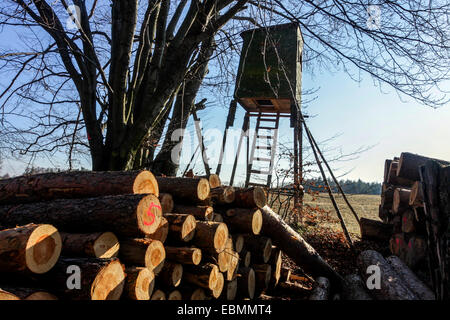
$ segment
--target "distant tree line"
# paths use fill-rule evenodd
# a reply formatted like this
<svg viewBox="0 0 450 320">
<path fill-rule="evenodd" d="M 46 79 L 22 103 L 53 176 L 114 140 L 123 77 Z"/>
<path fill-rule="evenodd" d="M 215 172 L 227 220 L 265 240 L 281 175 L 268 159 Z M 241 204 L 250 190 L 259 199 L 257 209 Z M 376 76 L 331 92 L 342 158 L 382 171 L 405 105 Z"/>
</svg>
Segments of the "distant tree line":
<svg viewBox="0 0 450 320">
<path fill-rule="evenodd" d="M 375 182 L 365 182 L 360 179 L 356 180 L 340 180 L 339 183 L 345 193 L 352 194 L 364 194 L 377 195 L 381 194 L 381 183 Z M 325 183 L 322 178 L 314 178 L 310 179 L 307 179 L 303 184 L 305 192 L 310 191 L 317 191 L 322 192 L 326 191 Z M 331 188 L 333 192 L 338 192 L 338 190 L 335 183 L 330 179 L 329 182 Z"/>
</svg>

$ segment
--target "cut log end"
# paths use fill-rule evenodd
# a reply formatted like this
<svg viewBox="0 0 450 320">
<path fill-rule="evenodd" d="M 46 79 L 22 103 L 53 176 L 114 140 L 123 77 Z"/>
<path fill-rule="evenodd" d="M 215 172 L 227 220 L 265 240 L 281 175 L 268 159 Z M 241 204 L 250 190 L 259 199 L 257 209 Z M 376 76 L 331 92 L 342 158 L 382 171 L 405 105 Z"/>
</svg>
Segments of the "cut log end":
<svg viewBox="0 0 450 320">
<path fill-rule="evenodd" d="M 139 203 L 137 208 L 138 226 L 141 231 L 145 234 L 151 234 L 155 232 L 158 228 L 160 224 L 162 217 L 162 209 L 159 200 L 155 195 L 149 194 L 142 199 Z"/>
<path fill-rule="evenodd" d="M 238 253 L 240 253 L 242 250 L 244 246 L 244 237 L 240 234 L 236 234 L 232 235 L 234 247 L 234 250 Z"/>
<path fill-rule="evenodd" d="M 182 300 L 182 295 L 180 291 L 176 290 L 175 290 L 171 292 L 167 295 L 167 300 Z"/>
<path fill-rule="evenodd" d="M 155 277 L 153 272 L 146 268 L 136 267 L 138 268 L 132 268 L 126 269 L 127 277 L 126 283 L 126 287 L 127 297 L 133 300 L 150 300 L 151 295 L 153 291 Z"/>
<path fill-rule="evenodd" d="M 238 286 L 237 281 L 237 279 L 233 279 L 235 280 L 229 281 L 227 282 L 225 288 L 225 292 L 224 296 L 226 300 L 230 301 L 235 300 L 237 293 Z"/>
<path fill-rule="evenodd" d="M 210 193 L 210 185 L 208 180 L 203 178 L 199 180 L 197 187 L 197 191 L 198 199 L 200 200 L 204 200 L 208 198 Z"/>
<path fill-rule="evenodd" d="M 173 211 L 174 205 L 174 201 L 172 195 L 167 193 L 163 193 L 159 195 L 159 199 L 161 204 L 163 214 L 164 213 L 170 213 Z"/>
<path fill-rule="evenodd" d="M 147 240 L 150 242 L 146 251 L 145 256 L 145 266 L 154 272 L 157 273 L 162 267 L 166 256 L 164 247 L 163 243 L 157 240 Z"/>
<path fill-rule="evenodd" d="M 133 192 L 136 194 L 154 194 L 157 198 L 159 195 L 159 189 L 157 181 L 155 177 L 151 172 L 147 170 L 144 170 L 137 175 L 133 184 Z"/>
<path fill-rule="evenodd" d="M 125 282 L 125 275 L 123 267 L 118 260 L 114 260 L 102 269 L 95 278 L 91 286 L 91 300 L 119 300 L 122 294 Z"/>
<path fill-rule="evenodd" d="M 153 293 L 151 299 L 149 300 L 166 300 L 166 295 L 163 291 L 158 289 L 159 290 L 157 290 Z"/>
<path fill-rule="evenodd" d="M 225 249 L 228 238 L 228 234 L 229 236 L 227 225 L 224 223 L 219 223 L 219 225 L 216 230 L 214 237 L 214 248 L 219 252 Z"/>
<path fill-rule="evenodd" d="M 101 258 L 110 258 L 115 257 L 118 255 L 120 244 L 119 246 L 119 241 L 115 234 L 110 232 L 104 232 L 97 238 L 93 245 L 94 252 L 96 257 Z"/>
<path fill-rule="evenodd" d="M 190 215 L 188 215 L 184 221 L 181 232 L 181 237 L 183 241 L 187 242 L 193 239 L 195 233 L 196 225 L 196 220 L 194 216 Z"/>
<path fill-rule="evenodd" d="M 215 174 L 211 174 L 208 179 L 209 181 L 210 187 L 213 188 L 220 187 L 222 185 L 221 180 L 219 176 Z"/>
<path fill-rule="evenodd" d="M 29 270 L 34 273 L 41 274 L 50 270 L 56 263 L 60 255 L 62 247 L 62 243 L 60 235 L 56 228 L 51 225 L 45 224 L 35 226 L 26 243 L 26 252 L 25 254 L 26 264 Z"/>
<path fill-rule="evenodd" d="M 218 272 L 217 275 L 216 284 L 213 290 L 212 289 L 212 294 L 215 299 L 219 298 L 223 290 L 225 281 L 223 274 L 220 272 Z"/>
</svg>

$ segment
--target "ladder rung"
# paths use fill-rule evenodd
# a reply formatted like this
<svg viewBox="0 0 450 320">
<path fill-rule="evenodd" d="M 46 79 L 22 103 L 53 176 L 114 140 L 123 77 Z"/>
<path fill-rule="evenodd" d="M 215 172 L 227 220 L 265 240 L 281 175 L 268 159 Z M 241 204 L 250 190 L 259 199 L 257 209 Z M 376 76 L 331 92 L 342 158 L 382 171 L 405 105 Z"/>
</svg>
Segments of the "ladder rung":
<svg viewBox="0 0 450 320">
<path fill-rule="evenodd" d="M 266 127 L 257 127 L 257 129 L 273 130 L 277 129 L 278 128 Z"/>
<path fill-rule="evenodd" d="M 258 157 L 253 160 L 260 161 L 264 161 L 271 162 L 271 159 L 267 158 L 260 158 Z"/>
<path fill-rule="evenodd" d="M 273 137 L 272 136 L 264 135 L 257 135 L 257 138 L 262 138 L 273 139 Z"/>
<path fill-rule="evenodd" d="M 267 187 L 267 184 L 256 183 L 250 182 L 249 181 L 248 185 L 256 186 Z"/>
<path fill-rule="evenodd" d="M 256 146 L 256 149 L 259 149 L 270 150 L 273 148 L 270 146 Z"/>
<path fill-rule="evenodd" d="M 256 174 L 270 174 L 270 171 L 255 170 L 251 170 L 250 172 Z"/>
<path fill-rule="evenodd" d="M 278 119 L 263 118 L 258 119 L 261 121 L 272 122 L 276 122 L 277 120 Z"/>
</svg>

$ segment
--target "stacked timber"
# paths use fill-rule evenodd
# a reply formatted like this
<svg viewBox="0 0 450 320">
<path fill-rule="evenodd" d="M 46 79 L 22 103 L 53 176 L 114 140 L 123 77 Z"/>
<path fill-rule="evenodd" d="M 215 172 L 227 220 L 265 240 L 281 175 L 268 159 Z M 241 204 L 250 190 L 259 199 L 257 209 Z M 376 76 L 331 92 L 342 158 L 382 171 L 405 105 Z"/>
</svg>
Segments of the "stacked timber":
<svg viewBox="0 0 450 320">
<path fill-rule="evenodd" d="M 435 289 L 436 296 L 442 299 L 448 299 L 450 290 L 449 274 L 450 256 L 447 243 L 450 243 L 450 232 L 446 232 L 450 219 L 450 178 L 450 162 L 431 158 L 407 152 L 403 152 L 398 158 L 385 160 L 384 181 L 382 186 L 381 201 L 379 209 L 379 216 L 383 223 L 372 220 L 361 224 L 361 233 L 368 238 L 373 237 L 385 240 L 389 237 L 389 247 L 392 254 L 400 258 L 407 266 L 416 271 L 427 269 L 429 274 L 429 281 Z"/>
<path fill-rule="evenodd" d="M 343 280 L 299 235 L 283 222 L 267 205 L 266 191 L 258 187 L 246 189 L 223 186 L 217 176 L 184 178 L 156 177 L 148 170 L 124 172 L 76 172 L 41 174 L 0 180 L 0 299 L 34 299 L 107 300 L 127 299 L 136 300 L 155 300 L 254 299 L 264 294 L 267 290 L 283 283 L 281 275 L 282 265 L 282 250 L 314 276 L 325 276 L 335 283 Z"/>
</svg>

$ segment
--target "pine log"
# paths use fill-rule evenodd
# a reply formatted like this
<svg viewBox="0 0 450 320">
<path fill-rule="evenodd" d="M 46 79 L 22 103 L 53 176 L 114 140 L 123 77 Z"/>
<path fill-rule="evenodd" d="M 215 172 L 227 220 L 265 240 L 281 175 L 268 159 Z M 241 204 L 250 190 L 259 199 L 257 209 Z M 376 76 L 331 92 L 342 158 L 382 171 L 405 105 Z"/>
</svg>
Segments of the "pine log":
<svg viewBox="0 0 450 320">
<path fill-rule="evenodd" d="M 409 201 L 409 205 L 413 207 L 423 207 L 423 199 L 422 186 L 420 181 L 415 181 L 411 189 L 411 191 Z"/>
<path fill-rule="evenodd" d="M 83 171 L 77 171 L 58 173 L 47 173 L 32 175 L 22 176 L 14 178 L 0 180 L 0 204 L 27 203 L 66 198 L 81 198 L 98 197 L 108 195 L 135 194 L 152 194 L 159 195 L 158 185 L 155 178 L 151 172 L 144 170 L 142 171 L 115 171 L 105 172 Z"/>
<path fill-rule="evenodd" d="M 221 180 L 219 176 L 215 174 L 211 174 L 208 176 L 194 176 L 194 178 L 203 178 L 208 179 L 210 186 L 211 190 L 213 188 L 219 187 L 222 185 Z"/>
<path fill-rule="evenodd" d="M 154 289 L 155 279 L 154 273 L 146 267 L 129 267 L 125 269 L 125 271 L 127 276 L 124 288 L 124 292 L 123 297 L 133 300 L 149 300 L 152 294 Z"/>
<path fill-rule="evenodd" d="M 397 256 L 401 258 L 400 259 L 404 260 L 406 259 L 407 249 L 407 245 L 403 233 L 395 233 L 391 238 L 389 247 L 392 254 Z"/>
<path fill-rule="evenodd" d="M 435 159 L 407 152 L 400 153 L 401 154 L 397 170 L 397 176 L 403 178 L 411 180 L 416 181 L 420 180 L 419 171 L 419 167 L 423 165 L 430 160 L 434 160 L 443 165 L 450 165 L 450 162 L 445 161 L 443 160 Z"/>
<path fill-rule="evenodd" d="M 351 274 L 344 277 L 345 281 L 343 288 L 343 300 L 373 300 L 369 294 L 366 290 L 366 287 L 362 280 L 360 276 L 356 274 Z"/>
<path fill-rule="evenodd" d="M 214 212 L 213 207 L 209 206 L 194 206 L 175 204 L 173 210 L 171 211 L 181 214 L 189 214 L 194 216 L 197 220 L 206 221 L 212 221 L 214 217 Z"/>
<path fill-rule="evenodd" d="M 221 214 L 215 213 L 214 212 L 214 216 L 212 221 L 217 222 L 224 222 L 223 216 Z"/>
<path fill-rule="evenodd" d="M 241 266 L 246 267 L 250 267 L 250 266 L 252 262 L 252 256 L 251 252 L 245 249 L 241 250 L 241 253 L 239 253 Z"/>
<path fill-rule="evenodd" d="M 392 209 L 395 186 L 388 185 L 382 193 L 381 198 L 381 205 L 384 210 L 388 210 L 388 211 Z"/>
<path fill-rule="evenodd" d="M 132 236 L 148 234 L 155 232 L 160 222 L 162 214 L 160 204 L 158 198 L 153 195 L 135 194 L 137 195 L 122 195 L 101 197 L 97 198 L 75 199 L 61 199 L 48 202 L 43 202 L 5 206 L 0 206 L 0 224 L 7 226 L 23 225 L 31 222 L 52 224 L 57 228 L 68 232 L 81 233 L 92 232 L 109 231 L 114 233 L 119 236 Z"/>
<path fill-rule="evenodd" d="M 228 260 L 228 264 L 225 276 L 225 280 L 230 281 L 234 280 L 236 276 L 237 270 L 239 266 L 239 254 L 234 250 L 234 246 L 233 239 L 229 237 L 225 248 L 223 252 L 223 253 L 227 255 Z"/>
<path fill-rule="evenodd" d="M 388 241 L 392 234 L 392 225 L 383 223 L 383 222 L 365 218 L 361 216 L 360 221 L 360 228 L 361 238 L 364 239 L 383 241 Z"/>
<path fill-rule="evenodd" d="M 411 233 L 416 231 L 416 229 L 415 216 L 414 211 L 409 209 L 402 213 L 402 226 L 401 228 L 402 232 L 407 233 Z"/>
<path fill-rule="evenodd" d="M 318 277 L 314 285 L 308 300 L 327 300 L 329 299 L 330 289 L 330 282 L 327 278 L 323 277 Z"/>
<path fill-rule="evenodd" d="M 269 288 L 270 281 L 272 274 L 272 269 L 271 265 L 267 264 L 254 264 L 250 267 L 254 270 L 255 274 L 255 294 L 258 296 L 267 290 L 268 286 Z"/>
<path fill-rule="evenodd" d="M 373 274 L 366 272 L 369 266 L 378 266 L 380 269 L 380 288 L 374 288 L 370 290 L 370 294 L 378 300 L 416 300 L 417 296 L 411 291 L 405 283 L 386 260 L 385 260 L 381 254 L 373 250 L 368 250 L 361 252 L 357 259 L 357 262 L 363 282 L 367 283 L 368 278 Z"/>
<path fill-rule="evenodd" d="M 179 200 L 189 201 L 191 203 L 199 200 L 203 200 L 207 199 L 210 193 L 210 186 L 208 180 L 201 178 L 190 178 L 168 177 L 156 177 L 158 184 L 160 192 L 165 193 L 171 193 L 176 202 L 177 198 Z"/>
<path fill-rule="evenodd" d="M 158 276 L 158 283 L 163 286 L 167 288 L 174 288 L 179 286 L 181 282 L 183 274 L 183 265 L 178 263 L 170 262 L 172 261 L 165 261 L 164 265 L 161 271 Z"/>
<path fill-rule="evenodd" d="M 239 298 L 246 298 L 253 299 L 255 295 L 256 277 L 254 270 L 251 268 L 240 267 L 238 271 L 237 278 L 238 286 L 237 284 L 238 289 L 238 293 L 237 294 Z"/>
<path fill-rule="evenodd" d="M 217 279 L 216 284 L 214 288 L 211 293 L 214 298 L 218 299 L 221 295 L 224 287 L 225 281 L 223 274 L 224 273 L 219 272 L 217 275 Z"/>
<path fill-rule="evenodd" d="M 380 203 L 379 207 L 379 211 L 378 209 L 379 214 L 378 215 L 381 220 L 385 223 L 388 223 L 391 219 L 391 215 L 389 210 L 384 208 L 383 207 Z"/>
<path fill-rule="evenodd" d="M 220 252 L 224 250 L 226 245 L 227 241 L 229 235 L 227 225 L 223 223 L 204 221 L 197 221 L 194 237 L 192 241 L 194 245 L 200 248 L 213 252 Z"/>
<path fill-rule="evenodd" d="M 252 262 L 259 264 L 265 264 L 269 261 L 271 254 L 272 246 L 272 242 L 270 238 L 261 236 L 249 235 L 245 235 L 244 240 L 245 248 L 252 253 Z"/>
<path fill-rule="evenodd" d="M 261 234 L 271 238 L 276 246 L 282 250 L 287 255 L 300 267 L 306 272 L 313 276 L 324 276 L 330 279 L 333 285 L 338 289 L 342 283 L 343 279 L 328 263 L 324 261 L 316 251 L 306 241 L 275 213 L 274 213 L 270 207 L 266 206 L 260 210 L 263 215 L 263 226 Z"/>
<path fill-rule="evenodd" d="M 71 258 L 61 257 L 53 268 L 47 273 L 41 276 L 41 280 L 62 298 L 66 298 L 70 300 L 119 300 L 122 294 L 124 288 L 126 275 L 123 267 L 117 258 L 106 259 L 90 258 Z M 77 289 L 77 279 L 79 279 L 79 289 Z M 78 269 L 80 273 L 77 275 Z"/>
<path fill-rule="evenodd" d="M 117 237 L 112 232 L 82 233 L 78 234 L 61 232 L 62 248 L 62 256 L 103 258 L 109 258 L 116 257 L 118 254 L 120 245 Z"/>
<path fill-rule="evenodd" d="M 233 244 L 234 250 L 238 253 L 240 253 L 244 246 L 244 239 L 243 235 L 239 234 L 232 234 Z"/>
<path fill-rule="evenodd" d="M 47 272 L 55 265 L 60 255 L 62 244 L 60 235 L 57 229 L 51 225 L 45 224 L 31 224 L 33 223 L 10 229 L 0 230 L 0 272 L 16 273 L 21 274 L 29 274 L 33 273 L 40 274 Z"/>
<path fill-rule="evenodd" d="M 195 266 L 197 265 L 191 265 L 185 266 L 183 281 L 185 281 L 192 284 L 208 290 L 208 291 L 212 291 L 216 287 L 218 279 L 219 269 L 216 265 L 209 263 L 204 263 L 206 264 Z"/>
<path fill-rule="evenodd" d="M 399 213 L 404 212 L 405 209 L 409 208 L 409 200 L 411 191 L 410 189 L 400 188 L 396 188 L 394 191 L 393 203 L 392 208 L 393 213 L 395 214 Z"/>
<path fill-rule="evenodd" d="M 159 289 L 158 289 L 154 291 L 152 295 L 150 300 L 167 300 L 166 297 L 166 296 L 165 292 Z"/>
<path fill-rule="evenodd" d="M 416 269 L 418 265 L 422 262 L 424 262 L 427 256 L 428 252 L 427 242 L 425 238 L 419 235 L 414 236 L 410 237 L 407 245 L 406 252 L 406 256 L 404 260 L 408 267 L 412 269 Z"/>
<path fill-rule="evenodd" d="M 392 160 L 391 159 L 387 159 L 385 160 L 384 171 L 384 180 L 382 180 L 386 183 L 387 183 L 389 176 L 390 165 L 392 162 Z"/>
<path fill-rule="evenodd" d="M 257 235 L 260 233 L 262 226 L 262 215 L 260 210 L 258 209 L 233 208 L 228 210 L 226 215 L 224 217 L 224 221 L 228 227 L 231 232 L 240 233 L 249 233 Z"/>
<path fill-rule="evenodd" d="M 396 256 L 391 256 L 386 259 L 390 265 L 402 279 L 407 286 L 413 291 L 416 296 L 422 300 L 435 300 L 435 296 L 434 292 L 429 289 L 408 267 L 407 265 Z"/>
<path fill-rule="evenodd" d="M 157 240 L 163 243 L 166 241 L 169 234 L 169 221 L 163 216 L 158 227 L 155 232 L 151 234 L 145 235 L 145 238 L 153 240 Z"/>
<path fill-rule="evenodd" d="M 202 288 L 196 288 L 192 286 L 188 286 L 186 285 L 179 288 L 177 289 L 181 292 L 183 300 L 192 300 L 190 301 L 199 300 L 205 300 L 206 298 L 206 294 L 204 289 Z"/>
<path fill-rule="evenodd" d="M 211 188 L 210 190 L 209 201 L 211 201 L 216 205 L 227 205 L 233 203 L 235 199 L 235 188 L 231 186 L 219 186 L 221 187 Z"/>
<path fill-rule="evenodd" d="M 167 300 L 182 300 L 182 295 L 180 291 L 178 290 L 175 290 L 171 291 L 171 292 L 167 294 Z"/>
<path fill-rule="evenodd" d="M 165 257 L 165 250 L 163 245 L 160 241 L 156 240 L 146 239 L 141 239 L 136 238 L 132 239 L 122 239 L 119 252 L 119 256 L 122 262 L 132 265 L 140 266 L 144 266 L 153 271 L 156 275 L 162 267 L 164 263 Z"/>
<path fill-rule="evenodd" d="M 190 248 L 186 247 L 175 247 L 165 246 L 166 256 L 167 260 L 173 261 L 181 264 L 190 265 L 198 265 L 202 259 L 202 252 L 200 249 L 191 247 Z"/>
<path fill-rule="evenodd" d="M 272 288 L 276 287 L 279 281 L 281 276 L 282 258 L 282 251 L 275 246 L 272 246 L 271 256 L 268 263 L 272 266 L 272 272 L 271 279 L 269 284 L 271 288 Z"/>
<path fill-rule="evenodd" d="M 172 213 L 170 214 L 165 214 L 164 217 L 168 220 L 169 224 L 169 234 L 170 240 L 178 242 L 187 242 L 193 239 L 195 233 L 196 227 L 196 218 L 192 215 L 184 214 Z"/>
<path fill-rule="evenodd" d="M 390 167 L 389 176 L 387 182 L 392 185 L 399 186 L 407 187 L 411 187 L 414 181 L 407 178 L 406 178 L 398 176 L 397 174 L 399 163 L 398 161 L 392 161 Z"/>
<path fill-rule="evenodd" d="M 236 299 L 238 285 L 238 281 L 237 279 L 233 279 L 235 280 L 227 281 L 226 282 L 224 286 L 224 290 L 223 290 L 220 298 L 223 300 L 231 301 Z"/>
<path fill-rule="evenodd" d="M 46 291 L 41 289 L 31 288 L 18 287 L 0 286 L 0 300 L 59 300 L 56 296 Z"/>
<path fill-rule="evenodd" d="M 233 250 L 232 240 L 233 239 L 229 238 L 225 247 L 224 250 L 218 253 L 216 251 L 212 252 L 211 252 L 205 256 L 205 260 L 212 263 L 217 265 L 219 269 L 220 272 L 227 272 L 230 266 L 231 260 L 233 256 L 234 251 Z M 230 271 L 233 272 L 233 270 Z"/>
<path fill-rule="evenodd" d="M 257 207 L 260 208 L 264 207 L 267 203 L 267 197 L 266 193 L 264 189 L 260 187 L 253 187 L 248 189 L 242 188 L 235 188 L 235 200 L 232 204 L 236 207 L 245 208 L 253 208 Z"/>
<path fill-rule="evenodd" d="M 159 196 L 159 200 L 161 204 L 162 212 L 164 214 L 173 212 L 174 204 L 173 198 L 171 194 L 167 193 L 161 193 Z"/>
</svg>

